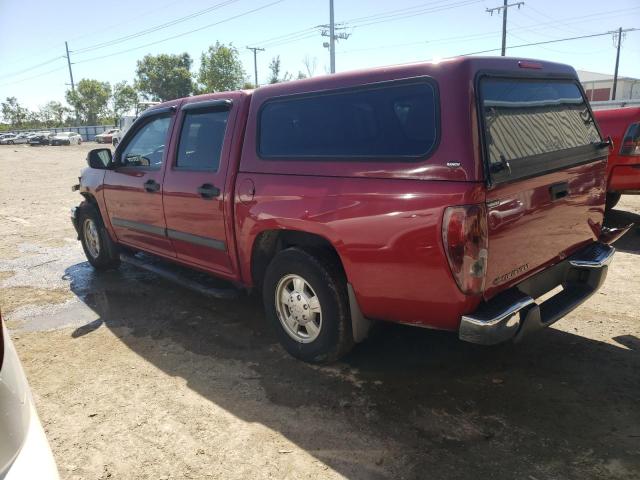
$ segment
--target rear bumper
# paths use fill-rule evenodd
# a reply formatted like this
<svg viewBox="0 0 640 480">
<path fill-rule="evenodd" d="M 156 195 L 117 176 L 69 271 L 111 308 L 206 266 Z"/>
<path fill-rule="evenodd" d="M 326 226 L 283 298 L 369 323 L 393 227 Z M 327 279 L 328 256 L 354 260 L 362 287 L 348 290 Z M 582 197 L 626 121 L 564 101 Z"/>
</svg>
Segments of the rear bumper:
<svg viewBox="0 0 640 480">
<path fill-rule="evenodd" d="M 491 299 L 481 304 L 477 310 L 470 314 L 462 316 L 459 331 L 460 340 L 487 345 L 498 344 L 512 339 L 518 341 L 530 334 L 552 324 L 572 311 L 597 291 L 605 280 L 608 268 L 615 252 L 614 248 L 609 245 L 597 242 L 583 249 L 567 259 L 539 273 Z M 563 290 L 539 304 L 534 300 L 561 285 Z"/>
</svg>

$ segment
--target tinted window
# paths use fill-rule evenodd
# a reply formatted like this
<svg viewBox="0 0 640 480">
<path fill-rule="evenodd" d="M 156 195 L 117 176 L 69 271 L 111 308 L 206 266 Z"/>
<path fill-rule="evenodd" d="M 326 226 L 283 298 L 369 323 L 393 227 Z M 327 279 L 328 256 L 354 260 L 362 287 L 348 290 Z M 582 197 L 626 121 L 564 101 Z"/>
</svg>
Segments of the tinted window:
<svg viewBox="0 0 640 480">
<path fill-rule="evenodd" d="M 168 130 L 171 120 L 171 116 L 160 116 L 149 121 L 138 130 L 124 148 L 120 155 L 120 163 L 125 166 L 160 167 L 163 161 L 163 157 L 167 136 Z"/>
<path fill-rule="evenodd" d="M 229 111 L 188 111 L 185 116 L 179 142 L 176 166 L 181 168 L 203 170 L 217 170 L 219 166 L 222 147 L 224 139 Z"/>
<path fill-rule="evenodd" d="M 485 138 L 490 164 L 494 165 L 513 160 L 584 146 L 601 140 L 578 86 L 573 81 L 555 80 L 506 79 L 486 78 L 481 81 L 482 110 L 484 116 Z"/>
<path fill-rule="evenodd" d="M 259 121 L 259 151 L 262 157 L 361 157 L 365 158 L 386 157 L 417 157 L 426 155 L 432 150 L 436 142 L 437 114 L 435 89 L 429 82 L 372 87 L 338 92 L 320 93 L 269 102 L 262 109 Z"/>
</svg>

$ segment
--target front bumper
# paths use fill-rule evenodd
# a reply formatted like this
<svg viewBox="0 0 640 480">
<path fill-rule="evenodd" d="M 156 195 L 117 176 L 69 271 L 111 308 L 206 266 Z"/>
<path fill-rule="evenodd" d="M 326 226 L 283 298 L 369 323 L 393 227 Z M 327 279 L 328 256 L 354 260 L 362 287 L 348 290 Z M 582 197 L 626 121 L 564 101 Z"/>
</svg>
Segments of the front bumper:
<svg viewBox="0 0 640 480">
<path fill-rule="evenodd" d="M 80 232 L 77 213 L 78 213 L 78 209 L 79 208 L 75 207 L 71 209 L 70 214 L 70 218 L 76 232 L 78 236 L 78 240 L 80 237 Z"/>
<path fill-rule="evenodd" d="M 552 324 L 569 313 L 585 301 L 598 290 L 606 278 L 608 267 L 616 250 L 608 244 L 596 242 L 578 252 L 567 259 L 535 275 L 484 303 L 473 313 L 462 316 L 459 331 L 460 340 L 487 345 L 498 344 L 512 339 L 518 341 L 530 334 Z M 562 291 L 539 304 L 534 300 L 557 287 L 562 285 Z"/>
</svg>

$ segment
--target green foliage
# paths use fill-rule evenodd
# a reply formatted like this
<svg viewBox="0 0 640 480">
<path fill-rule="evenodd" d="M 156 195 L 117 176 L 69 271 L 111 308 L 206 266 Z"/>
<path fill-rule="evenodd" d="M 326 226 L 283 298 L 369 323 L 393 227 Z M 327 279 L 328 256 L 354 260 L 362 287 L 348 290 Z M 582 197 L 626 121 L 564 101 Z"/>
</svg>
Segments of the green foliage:
<svg viewBox="0 0 640 480">
<path fill-rule="evenodd" d="M 112 99 L 112 109 L 114 120 L 116 123 L 121 116 L 130 111 L 135 109 L 139 101 L 138 93 L 133 86 L 129 85 L 125 80 L 114 85 Z"/>
<path fill-rule="evenodd" d="M 193 92 L 193 84 L 190 71 L 193 59 L 186 53 L 179 55 L 162 54 L 158 55 L 147 55 L 137 63 L 135 86 L 148 100 L 161 101 L 188 96 Z"/>
<path fill-rule="evenodd" d="M 109 99 L 111 95 L 111 88 L 109 82 L 101 82 L 91 79 L 82 79 L 77 85 L 75 91 L 69 90 L 66 94 L 66 100 L 75 110 L 83 122 L 90 125 L 95 125 L 99 117 L 105 115 Z"/>
<path fill-rule="evenodd" d="M 13 127 L 19 128 L 23 127 L 28 115 L 28 110 L 20 105 L 15 97 L 7 97 L 5 102 L 1 102 L 2 115 L 5 121 L 6 121 Z"/>
<path fill-rule="evenodd" d="M 65 121 L 71 112 L 69 108 L 56 101 L 51 101 L 39 108 L 38 119 L 41 125 L 46 127 L 61 126 L 65 125 Z"/>
<path fill-rule="evenodd" d="M 202 53 L 200 70 L 198 76 L 198 80 L 200 84 L 200 89 L 203 93 L 236 90 L 241 89 L 245 81 L 245 73 L 242 66 L 237 48 L 230 44 L 228 46 L 216 41 L 216 44 L 209 47 L 207 51 Z"/>
</svg>

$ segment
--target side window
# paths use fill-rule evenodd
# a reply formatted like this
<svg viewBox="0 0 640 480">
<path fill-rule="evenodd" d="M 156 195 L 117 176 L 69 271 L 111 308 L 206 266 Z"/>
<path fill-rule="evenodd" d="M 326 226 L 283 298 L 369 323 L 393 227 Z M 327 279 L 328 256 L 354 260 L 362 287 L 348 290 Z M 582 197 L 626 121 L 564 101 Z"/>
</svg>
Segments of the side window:
<svg viewBox="0 0 640 480">
<path fill-rule="evenodd" d="M 186 112 L 183 123 L 177 152 L 176 167 L 181 169 L 198 170 L 207 170 L 218 171 L 222 147 L 224 141 L 229 111 L 215 111 L 197 110 Z"/>
<path fill-rule="evenodd" d="M 385 85 L 371 86 L 315 93 L 268 101 L 262 108 L 259 120 L 259 152 L 262 158 L 315 158 L 347 161 L 351 158 L 401 160 L 424 158 L 432 152 L 437 142 L 438 118 L 438 100 L 434 84 L 429 80 L 413 82 L 391 82 Z"/>
<path fill-rule="evenodd" d="M 120 162 L 122 166 L 145 167 L 159 168 L 162 164 L 167 135 L 171 120 L 171 116 L 168 115 L 164 116 L 160 116 L 151 120 L 139 129 L 130 140 L 120 155 Z"/>
</svg>

